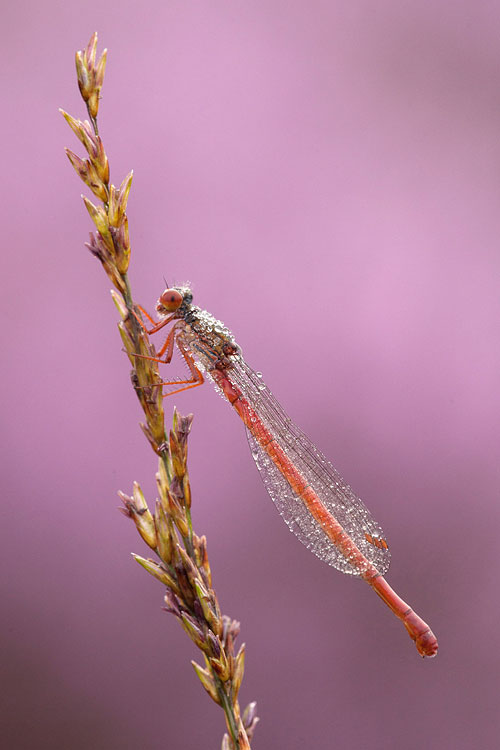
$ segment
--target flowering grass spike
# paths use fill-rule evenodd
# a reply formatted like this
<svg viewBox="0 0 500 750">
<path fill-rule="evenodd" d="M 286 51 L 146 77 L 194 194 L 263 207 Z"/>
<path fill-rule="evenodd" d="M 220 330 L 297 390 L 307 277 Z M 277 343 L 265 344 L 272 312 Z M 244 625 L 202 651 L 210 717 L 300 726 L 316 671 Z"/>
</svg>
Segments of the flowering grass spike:
<svg viewBox="0 0 500 750">
<path fill-rule="evenodd" d="M 191 516 L 191 490 L 187 466 L 187 444 L 193 416 L 183 417 L 174 409 L 173 425 L 167 436 L 165 428 L 163 401 L 155 349 L 138 318 L 139 308 L 134 304 L 128 274 L 131 250 L 126 209 L 134 173 L 129 173 L 116 188 L 110 181 L 109 163 L 98 129 L 97 118 L 106 62 L 106 49 L 97 62 L 97 33 L 93 33 L 85 50 L 76 52 L 76 64 L 79 89 L 87 108 L 89 120 L 80 121 L 62 110 L 60 111 L 86 151 L 86 159 L 67 149 L 66 153 L 76 173 L 101 204 L 96 204 L 83 195 L 84 203 L 96 229 L 86 246 L 101 263 L 114 288 L 111 293 L 120 317 L 118 325 L 122 343 L 131 365 L 131 381 L 146 419 L 140 426 L 158 458 L 157 486 L 159 497 L 151 511 L 138 483 L 134 483 L 131 496 L 118 492 L 123 504 L 122 512 L 134 522 L 141 537 L 154 554 L 155 558 L 133 555 L 136 561 L 165 587 L 164 610 L 174 616 L 202 654 L 204 666 L 192 661 L 194 670 L 207 693 L 224 711 L 227 729 L 222 741 L 222 750 L 248 750 L 258 721 L 254 701 L 241 714 L 238 697 L 244 671 L 245 648 L 244 643 L 236 652 L 235 643 L 240 627 L 238 622 L 222 614 L 212 581 L 205 537 L 194 533 Z"/>
</svg>

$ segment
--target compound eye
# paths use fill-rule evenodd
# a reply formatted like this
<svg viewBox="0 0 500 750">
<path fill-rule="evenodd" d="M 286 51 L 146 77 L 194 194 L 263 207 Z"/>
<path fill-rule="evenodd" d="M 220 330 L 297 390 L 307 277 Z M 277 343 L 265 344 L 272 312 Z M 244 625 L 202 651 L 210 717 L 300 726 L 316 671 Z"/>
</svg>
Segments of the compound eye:
<svg viewBox="0 0 500 750">
<path fill-rule="evenodd" d="M 164 308 L 169 312 L 173 312 L 179 308 L 183 301 L 182 295 L 175 289 L 166 289 L 162 294 L 159 301 Z"/>
</svg>

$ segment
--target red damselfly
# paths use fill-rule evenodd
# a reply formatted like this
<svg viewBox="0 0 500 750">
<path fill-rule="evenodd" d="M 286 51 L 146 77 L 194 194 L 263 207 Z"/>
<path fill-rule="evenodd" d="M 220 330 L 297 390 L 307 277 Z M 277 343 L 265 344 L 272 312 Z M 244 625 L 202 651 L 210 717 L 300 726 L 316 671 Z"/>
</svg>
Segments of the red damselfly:
<svg viewBox="0 0 500 750">
<path fill-rule="evenodd" d="M 171 327 L 163 345 L 156 356 L 146 357 L 160 363 L 170 363 L 176 345 L 189 369 L 189 378 L 160 381 L 157 385 L 174 387 L 163 395 L 168 395 L 199 386 L 204 382 L 204 374 L 212 381 L 219 392 L 233 407 L 245 424 L 251 450 L 267 490 L 287 525 L 303 544 L 322 560 L 344 573 L 359 576 L 369 584 L 403 624 L 422 656 L 435 656 L 438 649 L 437 640 L 427 624 L 396 594 L 383 577 L 389 568 L 390 552 L 382 530 L 364 504 L 344 481 L 334 467 L 292 421 L 263 382 L 260 374 L 249 367 L 229 330 L 209 313 L 192 304 L 192 292 L 186 285 L 166 289 L 159 298 L 156 308 L 159 318 L 157 323 L 142 307 L 138 308 L 153 325 L 149 330 L 137 314 L 137 320 L 150 336 L 171 323 Z"/>
</svg>

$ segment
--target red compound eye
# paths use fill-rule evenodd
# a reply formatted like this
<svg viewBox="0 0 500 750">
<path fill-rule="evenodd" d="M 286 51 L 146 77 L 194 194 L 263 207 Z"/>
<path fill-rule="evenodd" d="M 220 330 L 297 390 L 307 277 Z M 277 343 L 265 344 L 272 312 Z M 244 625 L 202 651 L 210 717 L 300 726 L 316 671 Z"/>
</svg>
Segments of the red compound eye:
<svg viewBox="0 0 500 750">
<path fill-rule="evenodd" d="M 169 312 L 173 312 L 179 308 L 183 301 L 182 295 L 175 289 L 166 289 L 162 294 L 159 300 L 160 304 Z"/>
</svg>

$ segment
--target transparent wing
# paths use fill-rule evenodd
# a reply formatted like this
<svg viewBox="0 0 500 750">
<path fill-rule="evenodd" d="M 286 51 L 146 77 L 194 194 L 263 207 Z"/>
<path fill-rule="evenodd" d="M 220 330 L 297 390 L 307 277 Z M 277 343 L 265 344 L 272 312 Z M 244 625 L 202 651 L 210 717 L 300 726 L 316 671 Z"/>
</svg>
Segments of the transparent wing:
<svg viewBox="0 0 500 750">
<path fill-rule="evenodd" d="M 345 573 L 360 575 L 360 571 L 350 563 L 328 537 L 286 480 L 287 467 L 284 462 L 277 461 L 278 465 L 270 458 L 259 442 L 259 435 L 270 433 L 281 447 L 289 460 L 312 488 L 328 511 L 333 515 L 366 558 L 383 575 L 387 572 L 390 561 L 390 553 L 382 530 L 359 497 L 357 497 L 332 465 L 287 415 L 262 380 L 261 376 L 252 370 L 240 356 L 235 358 L 234 365 L 227 373 L 233 383 L 239 387 L 256 415 L 251 429 L 247 429 L 247 435 L 252 453 L 265 485 L 280 514 L 291 530 L 305 546 L 326 563 Z"/>
</svg>

